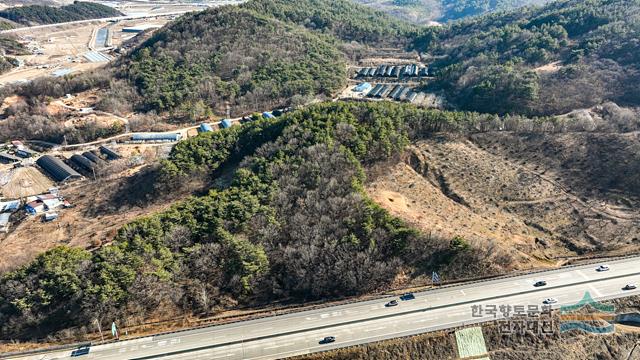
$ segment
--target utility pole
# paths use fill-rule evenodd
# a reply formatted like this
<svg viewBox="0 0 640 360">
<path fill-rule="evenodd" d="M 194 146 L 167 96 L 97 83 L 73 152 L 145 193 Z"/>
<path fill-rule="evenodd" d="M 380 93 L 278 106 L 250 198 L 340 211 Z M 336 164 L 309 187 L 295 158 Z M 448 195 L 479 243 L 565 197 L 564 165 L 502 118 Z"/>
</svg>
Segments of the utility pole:
<svg viewBox="0 0 640 360">
<path fill-rule="evenodd" d="M 96 323 L 101 337 L 101 341 L 104 342 L 104 339 L 100 324 L 97 318 L 95 319 L 95 323 Z"/>
</svg>

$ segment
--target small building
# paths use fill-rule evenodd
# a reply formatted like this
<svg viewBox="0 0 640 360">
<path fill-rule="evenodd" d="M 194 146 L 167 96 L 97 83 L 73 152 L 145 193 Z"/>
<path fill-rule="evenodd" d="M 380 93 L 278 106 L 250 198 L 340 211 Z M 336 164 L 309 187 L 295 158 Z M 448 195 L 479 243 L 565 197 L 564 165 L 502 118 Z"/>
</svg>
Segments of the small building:
<svg viewBox="0 0 640 360">
<path fill-rule="evenodd" d="M 369 90 L 368 96 L 370 97 L 374 97 L 379 92 L 382 87 L 382 85 L 380 84 L 376 84 L 374 88 L 370 91 Z"/>
<path fill-rule="evenodd" d="M 92 172 L 96 169 L 97 164 L 96 163 L 81 155 L 75 154 L 71 156 L 70 160 L 75 166 L 83 169 L 87 171 Z"/>
<path fill-rule="evenodd" d="M 367 91 L 371 89 L 372 85 L 371 84 L 367 82 L 365 82 L 358 84 L 353 90 L 353 91 L 362 93 Z"/>
<path fill-rule="evenodd" d="M 392 73 L 399 67 L 395 66 L 389 66 L 387 69 L 387 70 L 384 75 L 384 76 L 388 77 L 392 76 Z"/>
<path fill-rule="evenodd" d="M 27 148 L 23 147 L 16 151 L 16 155 L 17 155 L 23 158 L 29 158 L 33 157 L 37 155 L 37 153 Z"/>
<path fill-rule="evenodd" d="M 96 164 L 103 164 L 104 162 L 105 161 L 92 152 L 88 151 L 84 152 L 83 151 L 82 156 L 83 156 L 92 162 Z"/>
<path fill-rule="evenodd" d="M 382 87 L 375 96 L 376 98 L 380 98 L 384 97 L 389 90 L 389 86 L 387 85 L 383 85 Z"/>
<path fill-rule="evenodd" d="M 388 96 L 388 97 L 393 98 L 394 98 L 396 94 L 400 91 L 401 91 L 401 86 L 399 85 L 395 85 L 390 92 Z"/>
<path fill-rule="evenodd" d="M 229 128 L 233 125 L 232 124 L 231 120 L 227 119 L 223 119 L 220 124 L 220 126 L 224 129 Z"/>
<path fill-rule="evenodd" d="M 168 142 L 175 142 L 179 141 L 182 137 L 180 133 L 138 133 L 132 135 L 131 140 L 134 141 L 147 141 Z"/>
<path fill-rule="evenodd" d="M 99 148 L 100 152 L 106 156 L 110 160 L 115 160 L 120 158 L 121 157 L 118 153 L 111 149 L 105 146 L 100 146 Z"/>
<path fill-rule="evenodd" d="M 81 175 L 66 164 L 60 159 L 56 157 L 49 155 L 44 155 L 37 160 L 36 163 L 55 180 L 59 182 L 64 182 L 68 180 L 79 179 L 83 177 Z"/>
<path fill-rule="evenodd" d="M 25 206 L 25 210 L 28 214 L 33 215 L 44 212 L 45 211 L 45 207 L 44 202 L 43 202 L 39 200 L 35 200 L 35 201 L 28 202 Z"/>
<path fill-rule="evenodd" d="M 17 211 L 20 207 L 21 202 L 18 200 L 13 200 L 15 201 L 1 202 L 0 203 L 0 213 L 9 212 L 9 213 Z"/>
<path fill-rule="evenodd" d="M 403 86 L 399 89 L 399 90 L 395 95 L 393 98 L 395 99 L 393 100 L 400 100 L 401 98 L 406 92 L 405 92 L 407 88 Z"/>
<path fill-rule="evenodd" d="M 0 162 L 9 163 L 20 162 L 21 160 L 21 159 L 13 155 L 6 153 L 0 153 Z"/>
<path fill-rule="evenodd" d="M 42 218 L 43 221 L 46 222 L 50 222 L 55 220 L 59 218 L 59 216 L 58 214 L 54 212 L 55 213 L 45 213 Z"/>
<path fill-rule="evenodd" d="M 46 210 L 48 211 L 59 208 L 64 206 L 64 204 L 61 200 L 57 198 L 42 200 Z"/>
<path fill-rule="evenodd" d="M 122 28 L 122 32 L 127 33 L 139 33 L 152 29 L 157 29 L 161 27 L 160 25 L 144 24 L 136 26 Z"/>
<path fill-rule="evenodd" d="M 25 210 L 28 214 L 32 215 L 36 215 L 41 213 L 53 211 L 60 208 L 67 208 L 72 206 L 67 201 L 60 197 L 54 194 L 44 194 L 27 198 L 27 203 L 25 206 Z"/>
<path fill-rule="evenodd" d="M 11 214 L 9 213 L 0 213 L 0 232 L 7 233 L 9 230 L 10 220 Z"/>
<path fill-rule="evenodd" d="M 198 132 L 202 133 L 207 132 L 212 132 L 214 131 L 212 126 L 210 124 L 206 123 L 201 123 L 198 129 Z"/>
<path fill-rule="evenodd" d="M 406 100 L 407 95 L 412 91 L 411 88 L 407 87 L 405 87 L 397 96 L 396 100 L 400 100 L 402 101 Z"/>
</svg>

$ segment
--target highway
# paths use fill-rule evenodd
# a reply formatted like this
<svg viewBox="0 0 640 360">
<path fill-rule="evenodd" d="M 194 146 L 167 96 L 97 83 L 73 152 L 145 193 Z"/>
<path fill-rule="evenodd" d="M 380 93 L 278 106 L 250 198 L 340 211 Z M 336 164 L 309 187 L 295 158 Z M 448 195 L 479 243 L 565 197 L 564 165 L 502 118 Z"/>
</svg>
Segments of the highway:
<svg viewBox="0 0 640 360">
<path fill-rule="evenodd" d="M 596 301 L 640 294 L 640 290 L 627 291 L 622 289 L 626 284 L 640 282 L 640 258 L 634 257 L 607 262 L 611 270 L 604 272 L 596 272 L 597 265 L 587 265 L 446 287 L 415 294 L 415 300 L 400 301 L 397 307 L 385 307 L 386 303 L 394 297 L 354 303 L 235 323 L 92 346 L 88 354 L 77 358 L 88 359 L 223 359 L 231 360 L 248 359 L 275 359 L 449 328 L 494 320 L 503 317 L 499 314 L 476 316 L 472 314 L 472 305 L 506 305 L 515 306 L 542 305 L 543 299 L 553 297 L 559 301 L 553 307 L 578 303 L 588 291 Z M 10 357 L 12 359 L 45 360 L 70 358 L 71 350 Z M 318 344 L 326 336 L 335 336 L 337 342 L 327 345 Z M 548 284 L 543 287 L 533 287 L 534 282 L 544 279 Z"/>
<path fill-rule="evenodd" d="M 23 31 L 27 31 L 50 28 L 60 26 L 79 24 L 97 22 L 119 21 L 126 20 L 132 20 L 139 19 L 182 15 L 189 12 L 193 12 L 193 10 L 180 10 L 178 11 L 153 13 L 147 14 L 137 14 L 114 17 L 93 19 L 51 24 L 22 27 L 0 31 L 0 34 L 18 33 Z M 245 0 L 222 0 L 211 4 L 212 7 L 228 5 L 237 5 Z M 203 7 L 205 10 L 207 7 Z"/>
</svg>

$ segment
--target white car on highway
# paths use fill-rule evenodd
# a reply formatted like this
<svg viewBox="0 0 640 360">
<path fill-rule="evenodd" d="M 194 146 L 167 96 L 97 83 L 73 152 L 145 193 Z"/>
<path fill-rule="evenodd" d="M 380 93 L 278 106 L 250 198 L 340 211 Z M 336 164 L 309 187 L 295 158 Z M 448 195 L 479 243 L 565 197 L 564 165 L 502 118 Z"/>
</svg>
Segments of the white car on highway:
<svg viewBox="0 0 640 360">
<path fill-rule="evenodd" d="M 548 298 L 543 301 L 544 304 L 554 304 L 558 302 L 558 300 L 554 298 Z"/>
<path fill-rule="evenodd" d="M 610 269 L 608 265 L 599 265 L 596 269 L 596 271 L 600 272 L 609 271 Z"/>
<path fill-rule="evenodd" d="M 626 285 L 625 284 L 624 290 L 635 290 L 637 287 L 637 285 L 633 283 L 631 283 Z"/>
</svg>

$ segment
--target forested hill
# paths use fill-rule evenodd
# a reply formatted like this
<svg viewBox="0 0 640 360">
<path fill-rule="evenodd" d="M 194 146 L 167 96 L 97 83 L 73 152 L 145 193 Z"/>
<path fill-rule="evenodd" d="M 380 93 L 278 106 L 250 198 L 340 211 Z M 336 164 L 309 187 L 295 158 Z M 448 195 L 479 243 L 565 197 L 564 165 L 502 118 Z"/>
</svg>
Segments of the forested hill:
<svg viewBox="0 0 640 360">
<path fill-rule="evenodd" d="M 60 7 L 33 5 L 9 8 L 0 11 L 0 18 L 7 19 L 20 24 L 27 25 L 52 24 L 57 23 L 111 17 L 124 15 L 111 7 L 95 3 L 83 2 L 76 2 L 72 4 Z"/>
<path fill-rule="evenodd" d="M 447 92 L 449 99 L 462 108 L 495 113 L 517 112 L 533 114 L 552 114 L 595 105 L 608 100 L 631 105 L 640 105 L 640 95 L 636 87 L 639 79 L 640 63 L 640 0 L 569 0 L 555 2 L 541 8 L 526 8 L 506 13 L 498 13 L 454 23 L 442 29 L 428 29 L 417 41 L 418 47 L 434 58 L 432 66 L 439 71 L 439 85 Z"/>
<path fill-rule="evenodd" d="M 366 293 L 390 286 L 401 277 L 429 274 L 432 268 L 448 278 L 493 273 L 513 264 L 514 256 L 490 244 L 474 245 L 460 238 L 449 239 L 420 233 L 376 205 L 364 192 L 364 167 L 368 164 L 388 160 L 402 152 L 410 139 L 415 140 L 445 126 L 454 127 L 479 118 L 474 114 L 446 113 L 386 102 L 370 103 L 331 102 L 312 106 L 276 119 L 265 119 L 217 132 L 205 133 L 177 144 L 163 165 L 160 183 L 168 186 L 184 184 L 194 177 L 216 176 L 217 170 L 238 164 L 231 184 L 224 188 L 213 188 L 204 196 L 188 198 L 163 212 L 134 221 L 119 230 L 113 245 L 91 252 L 75 248 L 58 248 L 43 254 L 30 264 L 0 276 L 0 339 L 34 339 L 54 336 L 58 331 L 85 332 L 81 327 L 96 319 L 122 319 L 132 325 L 141 319 L 164 319 L 234 308 L 236 304 L 249 305 L 282 300 L 326 299 Z"/>
<path fill-rule="evenodd" d="M 346 77 L 346 66 L 344 57 L 337 49 L 337 41 L 328 36 L 321 35 L 294 24 L 289 24 L 252 10 L 235 6 L 227 6 L 185 16 L 165 27 L 144 43 L 119 65 L 122 75 L 134 84 L 141 96 L 140 102 L 145 110 L 174 111 L 190 114 L 195 117 L 209 115 L 212 110 L 222 115 L 229 105 L 234 114 L 286 104 L 318 95 L 329 96 L 344 84 Z"/>
<path fill-rule="evenodd" d="M 388 13 L 402 20 L 418 24 L 428 24 L 433 21 L 444 22 L 480 15 L 496 11 L 505 11 L 524 6 L 533 5 L 543 5 L 551 0 L 354 0 L 368 6 Z"/>
<path fill-rule="evenodd" d="M 18 55 L 25 55 L 29 53 L 27 49 L 13 38 L 9 37 L 0 37 L 0 74 L 4 73 L 11 70 L 18 65 L 18 61 L 11 56 Z"/>
<path fill-rule="evenodd" d="M 418 29 L 414 27 L 379 11 L 357 4 L 350 0 L 255 0 L 244 3 L 242 7 L 253 10 L 261 14 L 267 14 L 283 21 L 295 23 L 310 29 L 333 35 L 344 41 L 355 41 L 369 43 L 374 45 L 382 43 L 404 43 L 410 34 Z"/>
<path fill-rule="evenodd" d="M 511 10 L 517 8 L 530 5 L 541 5 L 549 2 L 551 0 L 441 0 L 442 14 L 439 20 L 444 21 L 455 20 L 467 17 L 475 16 L 497 11 Z"/>
</svg>

